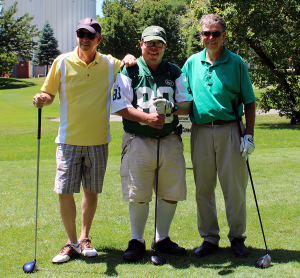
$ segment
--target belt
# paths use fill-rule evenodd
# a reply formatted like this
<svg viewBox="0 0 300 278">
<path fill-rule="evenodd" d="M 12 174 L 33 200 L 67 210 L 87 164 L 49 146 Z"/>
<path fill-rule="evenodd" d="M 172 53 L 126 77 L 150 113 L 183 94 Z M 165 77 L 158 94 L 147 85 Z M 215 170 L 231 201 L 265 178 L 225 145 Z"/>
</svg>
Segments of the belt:
<svg viewBox="0 0 300 278">
<path fill-rule="evenodd" d="M 176 134 L 174 131 L 166 135 L 162 136 L 159 137 L 162 138 L 163 138 L 170 135 L 175 134 Z M 150 138 L 156 138 L 157 140 L 158 136 L 158 135 L 155 136 Z"/>
<path fill-rule="evenodd" d="M 236 120 L 230 120 L 226 121 L 222 120 L 214 120 L 216 121 L 206 123 L 202 125 L 209 126 L 221 126 L 230 124 L 236 122 Z M 240 121 L 243 119 L 241 117 L 237 119 Z"/>
</svg>

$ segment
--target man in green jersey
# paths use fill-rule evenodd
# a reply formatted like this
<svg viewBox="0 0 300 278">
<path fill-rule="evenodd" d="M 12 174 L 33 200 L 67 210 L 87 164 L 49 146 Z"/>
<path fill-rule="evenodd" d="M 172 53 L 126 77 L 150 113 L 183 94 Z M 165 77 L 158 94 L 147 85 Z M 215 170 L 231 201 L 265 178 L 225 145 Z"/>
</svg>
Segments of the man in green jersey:
<svg viewBox="0 0 300 278">
<path fill-rule="evenodd" d="M 155 186 L 155 179 L 157 160 L 157 137 L 159 129 L 161 135 L 160 144 L 157 217 L 156 242 L 151 242 L 157 251 L 174 255 L 186 254 L 186 250 L 170 240 L 169 235 L 170 226 L 175 213 L 177 202 L 186 199 L 185 162 L 183 155 L 183 146 L 180 136 L 174 132 L 178 123 L 178 115 L 191 113 L 192 97 L 187 91 L 187 85 L 185 76 L 178 67 L 163 60 L 163 56 L 167 46 L 165 30 L 158 26 L 150 26 L 143 31 L 140 44 L 143 55 L 137 59 L 137 65 L 129 68 L 123 69 L 118 73 L 114 89 L 111 112 L 122 116 L 124 131 L 122 147 L 123 155 L 120 172 L 123 192 L 123 201 L 129 202 L 129 212 L 131 225 L 132 237 L 123 256 L 124 261 L 136 261 L 141 258 L 145 250 L 144 232 L 149 212 L 149 203 L 152 198 L 152 191 Z"/>
<path fill-rule="evenodd" d="M 228 236 L 234 255 L 238 257 L 247 257 L 249 252 L 244 243 L 245 238 L 244 233 L 246 229 L 246 190 L 248 179 L 248 175 L 245 158 L 254 151 L 254 143 L 253 139 L 255 116 L 255 98 L 246 64 L 241 57 L 229 51 L 223 44 L 226 34 L 226 24 L 223 18 L 217 15 L 211 14 L 202 17 L 201 22 L 202 39 L 205 49 L 199 53 L 193 55 L 188 59 L 183 68 L 183 72 L 186 74 L 190 89 L 194 99 L 191 117 L 192 124 L 191 139 L 191 153 L 196 189 L 197 212 L 198 218 L 198 229 L 201 236 L 204 240 L 202 244 L 195 252 L 195 256 L 202 257 L 210 254 L 218 248 L 220 238 L 215 199 L 214 193 L 218 176 L 224 196 L 229 230 Z M 245 135 L 240 142 L 235 115 L 231 103 L 233 99 L 237 103 L 239 117 L 243 117 L 243 106 L 245 111 L 246 127 L 242 126 Z"/>
</svg>

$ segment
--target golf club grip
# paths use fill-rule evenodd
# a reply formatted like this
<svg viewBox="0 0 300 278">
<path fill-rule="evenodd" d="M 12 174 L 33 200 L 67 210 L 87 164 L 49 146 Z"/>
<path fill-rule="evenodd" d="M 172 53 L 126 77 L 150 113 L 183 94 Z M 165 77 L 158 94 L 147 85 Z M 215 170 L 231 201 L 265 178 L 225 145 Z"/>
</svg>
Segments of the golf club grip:
<svg viewBox="0 0 300 278">
<path fill-rule="evenodd" d="M 41 137 L 41 119 L 42 109 L 40 108 L 38 108 L 38 130 L 37 139 L 40 139 Z"/>
<path fill-rule="evenodd" d="M 237 108 L 235 100 L 232 100 L 232 103 L 231 101 L 233 109 L 236 119 L 239 132 L 240 137 L 244 137 L 243 136 L 239 120 Z"/>
</svg>

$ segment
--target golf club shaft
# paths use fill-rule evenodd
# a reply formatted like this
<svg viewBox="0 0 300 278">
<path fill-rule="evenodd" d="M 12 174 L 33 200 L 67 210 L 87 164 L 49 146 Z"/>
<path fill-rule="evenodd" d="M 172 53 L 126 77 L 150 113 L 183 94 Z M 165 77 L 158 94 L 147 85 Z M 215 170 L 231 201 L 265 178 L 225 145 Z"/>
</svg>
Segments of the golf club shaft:
<svg viewBox="0 0 300 278">
<path fill-rule="evenodd" d="M 40 108 L 38 108 L 38 128 L 37 137 L 38 141 L 37 156 L 37 170 L 36 189 L 36 210 L 35 229 L 35 259 L 36 261 L 37 245 L 37 228 L 38 210 L 38 194 L 39 176 L 39 166 L 40 152 L 40 148 L 41 130 L 41 119 L 42 109 Z"/>
<path fill-rule="evenodd" d="M 268 254 L 268 250 L 266 241 L 264 231 L 260 214 L 257 200 L 255 191 L 254 184 L 253 182 L 251 173 L 249 163 L 247 158 L 246 162 L 249 175 L 252 187 L 254 197 L 258 214 L 261 228 L 265 245 L 265 247 Z M 235 100 L 233 100 L 232 103 L 232 105 L 236 119 L 239 132 L 240 138 L 244 138 L 243 137 L 242 131 L 239 119 L 238 114 L 237 108 Z"/>
<path fill-rule="evenodd" d="M 155 192 L 156 196 L 155 205 L 155 222 L 154 237 L 154 241 L 156 244 L 156 235 L 157 219 L 157 213 L 158 197 L 157 198 L 158 192 L 158 180 L 159 164 L 159 157 L 160 141 L 160 129 L 158 129 L 157 147 L 157 161 L 156 178 L 156 187 Z"/>
</svg>

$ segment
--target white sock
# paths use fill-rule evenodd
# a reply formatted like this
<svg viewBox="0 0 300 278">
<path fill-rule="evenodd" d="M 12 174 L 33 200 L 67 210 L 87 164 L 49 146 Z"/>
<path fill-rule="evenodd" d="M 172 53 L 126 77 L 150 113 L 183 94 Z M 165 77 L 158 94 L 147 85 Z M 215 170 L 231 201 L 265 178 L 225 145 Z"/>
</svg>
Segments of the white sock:
<svg viewBox="0 0 300 278">
<path fill-rule="evenodd" d="M 71 243 L 71 244 L 78 253 L 81 253 L 81 248 L 79 242 L 75 243 L 77 244 Z"/>
<path fill-rule="evenodd" d="M 135 239 L 143 243 L 144 243 L 144 232 L 149 212 L 149 203 L 136 203 L 130 202 L 129 205 L 129 211 L 131 226 L 132 235 L 132 239 Z"/>
<path fill-rule="evenodd" d="M 77 248 L 79 247 L 79 242 L 75 243 L 77 244 L 71 243 L 72 247 L 73 246 Z"/>
<path fill-rule="evenodd" d="M 163 200 L 158 200 L 157 207 L 157 215 L 156 242 L 160 241 L 166 238 L 169 234 L 169 230 L 176 210 L 177 204 L 170 204 Z"/>
</svg>

